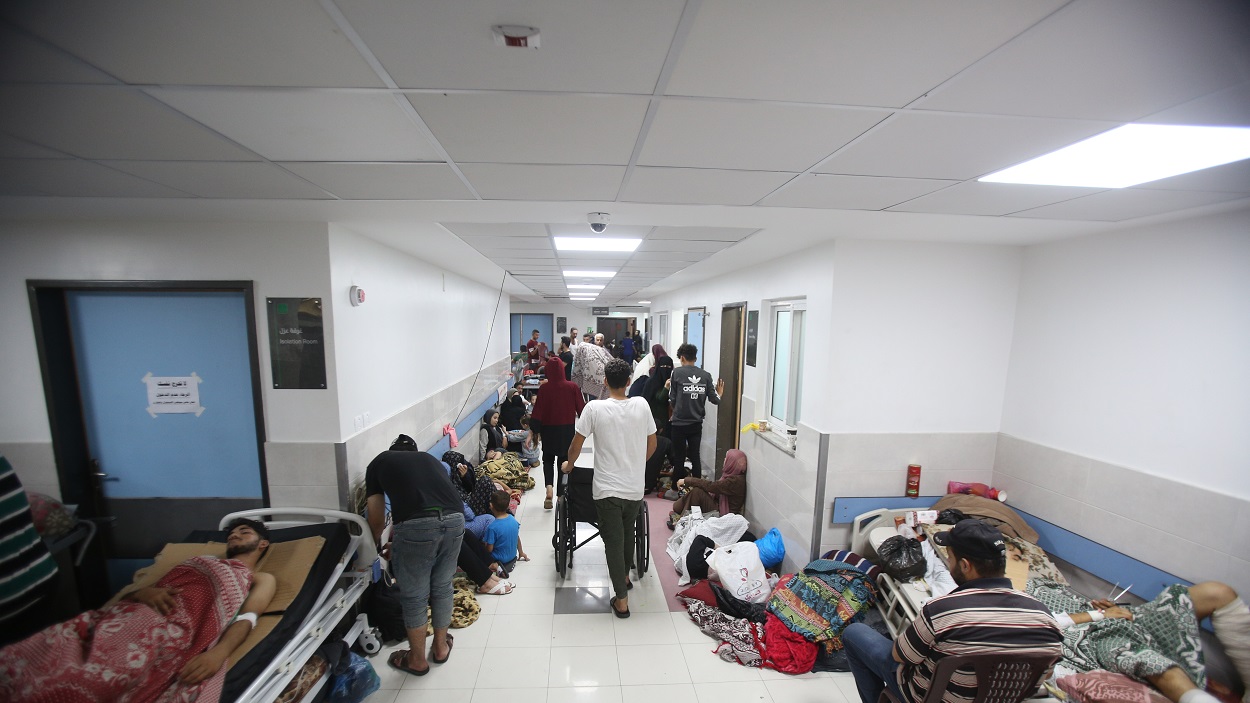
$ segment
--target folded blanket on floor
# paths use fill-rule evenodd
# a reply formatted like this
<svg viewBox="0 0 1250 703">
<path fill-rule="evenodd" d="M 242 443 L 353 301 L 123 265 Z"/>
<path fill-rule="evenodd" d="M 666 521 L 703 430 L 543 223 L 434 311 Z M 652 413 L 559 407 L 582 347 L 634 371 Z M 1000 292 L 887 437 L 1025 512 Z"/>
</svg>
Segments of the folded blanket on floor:
<svg viewBox="0 0 1250 703">
<path fill-rule="evenodd" d="M 785 577 L 768 601 L 768 611 L 776 616 L 792 630 L 817 643 L 827 642 L 832 649 L 841 649 L 840 633 L 852 622 L 876 602 L 876 590 L 863 572 L 846 563 L 826 560 L 815 560 L 806 566 L 803 573 Z"/>
</svg>

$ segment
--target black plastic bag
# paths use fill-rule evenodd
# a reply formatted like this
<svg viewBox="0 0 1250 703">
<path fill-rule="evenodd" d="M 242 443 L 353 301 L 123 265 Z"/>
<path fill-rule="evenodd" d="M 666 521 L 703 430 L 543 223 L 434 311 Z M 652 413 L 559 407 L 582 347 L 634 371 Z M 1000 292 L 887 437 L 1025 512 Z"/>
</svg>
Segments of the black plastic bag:
<svg viewBox="0 0 1250 703">
<path fill-rule="evenodd" d="M 954 525 L 963 520 L 970 518 L 959 509 L 949 508 L 940 511 L 936 520 L 936 524 L 950 525 Z"/>
<path fill-rule="evenodd" d="M 698 535 L 692 540 L 691 545 L 686 557 L 686 569 L 685 574 L 692 580 L 708 579 L 709 570 L 705 554 L 706 549 L 715 549 L 716 545 L 712 539 L 704 535 Z"/>
<path fill-rule="evenodd" d="M 926 564 L 922 547 L 919 541 L 913 538 L 905 538 L 900 535 L 889 538 L 877 548 L 877 553 L 880 559 L 880 566 L 891 576 L 900 581 L 905 581 L 915 578 L 923 577 L 926 571 Z"/>
</svg>

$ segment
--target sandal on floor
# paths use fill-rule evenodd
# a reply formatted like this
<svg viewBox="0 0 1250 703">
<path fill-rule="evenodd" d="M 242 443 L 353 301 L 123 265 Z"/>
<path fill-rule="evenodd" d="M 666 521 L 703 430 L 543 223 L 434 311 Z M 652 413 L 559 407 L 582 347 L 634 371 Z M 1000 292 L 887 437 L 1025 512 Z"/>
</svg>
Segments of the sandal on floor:
<svg viewBox="0 0 1250 703">
<path fill-rule="evenodd" d="M 496 585 L 496 586 L 488 590 L 484 591 L 479 587 L 476 591 L 477 594 L 488 595 L 506 595 L 512 593 L 512 584 L 508 581 L 500 580 Z"/>
<path fill-rule="evenodd" d="M 441 659 L 431 656 L 431 661 L 434 663 L 441 664 L 446 663 L 450 656 L 454 643 L 454 637 L 450 634 L 446 634 L 447 654 Z"/>
<path fill-rule="evenodd" d="M 544 500 L 544 509 L 549 510 L 553 509 L 553 499 L 549 497 Z"/>
<path fill-rule="evenodd" d="M 409 650 L 397 650 L 390 655 L 387 660 L 388 665 L 393 668 L 415 676 L 423 676 L 429 673 L 430 669 L 428 667 L 424 670 L 420 670 L 409 667 L 407 664 L 408 657 L 410 653 Z"/>
<path fill-rule="evenodd" d="M 610 601 L 610 606 L 614 615 L 619 618 L 630 618 L 630 611 L 627 609 L 623 611 L 619 610 L 615 607 L 615 603 L 618 601 L 618 597 L 612 597 Z"/>
</svg>

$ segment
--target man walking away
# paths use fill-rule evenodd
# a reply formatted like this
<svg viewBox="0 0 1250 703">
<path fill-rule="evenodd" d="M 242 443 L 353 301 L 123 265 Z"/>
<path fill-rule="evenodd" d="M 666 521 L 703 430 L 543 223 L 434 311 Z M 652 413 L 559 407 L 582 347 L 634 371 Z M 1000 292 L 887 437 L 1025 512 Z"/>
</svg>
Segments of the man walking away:
<svg viewBox="0 0 1250 703">
<path fill-rule="evenodd" d="M 681 366 L 673 370 L 669 385 L 669 401 L 674 410 L 670 421 L 673 446 L 674 482 L 686 477 L 685 460 L 688 456 L 691 463 L 690 475 L 701 479 L 701 466 L 700 449 L 705 411 L 705 400 L 718 405 L 724 388 L 724 380 L 718 379 L 713 390 L 711 374 L 695 365 L 698 351 L 697 347 L 691 344 L 682 344 L 677 351 Z"/>
</svg>

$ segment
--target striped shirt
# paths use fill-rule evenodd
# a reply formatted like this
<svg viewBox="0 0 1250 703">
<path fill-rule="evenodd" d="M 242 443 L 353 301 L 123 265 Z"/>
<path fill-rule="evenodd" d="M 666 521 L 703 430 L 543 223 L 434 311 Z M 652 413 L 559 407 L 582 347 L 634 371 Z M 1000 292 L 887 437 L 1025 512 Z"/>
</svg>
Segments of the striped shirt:
<svg viewBox="0 0 1250 703">
<path fill-rule="evenodd" d="M 5 621 L 34 606 L 45 594 L 45 586 L 57 573 L 57 566 L 34 526 L 27 496 L 13 468 L 5 458 L 0 455 L 0 622 Z"/>
<path fill-rule="evenodd" d="M 943 657 L 994 652 L 1014 651 L 1023 654 L 1061 654 L 1062 635 L 1050 611 L 1036 599 L 1013 589 L 1008 578 L 982 578 L 969 581 L 949 594 L 927 601 L 919 615 L 896 642 L 903 661 L 897 672 L 899 686 L 909 700 L 915 702 L 923 701 L 929 689 L 937 664 Z M 959 669 L 952 677 L 942 699 L 946 703 L 966 703 L 976 696 L 976 678 L 971 669 Z"/>
</svg>

